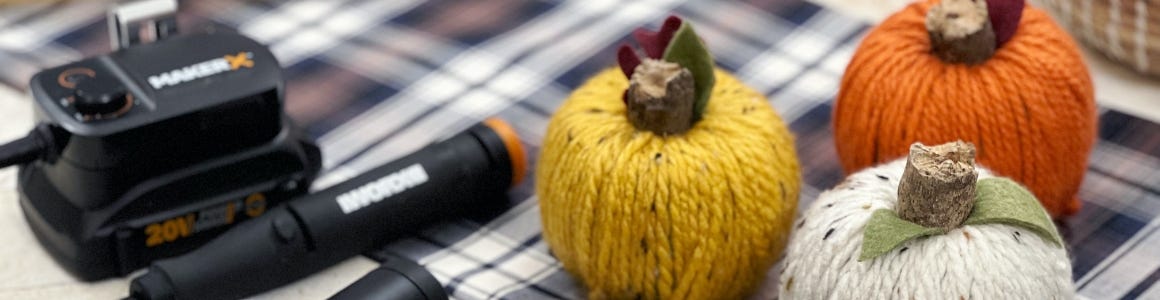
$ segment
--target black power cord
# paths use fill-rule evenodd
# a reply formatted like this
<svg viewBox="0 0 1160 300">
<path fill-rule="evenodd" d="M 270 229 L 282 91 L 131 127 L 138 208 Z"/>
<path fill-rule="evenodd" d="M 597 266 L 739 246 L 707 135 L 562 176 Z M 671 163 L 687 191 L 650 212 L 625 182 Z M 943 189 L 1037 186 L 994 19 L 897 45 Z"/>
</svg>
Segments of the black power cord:
<svg viewBox="0 0 1160 300">
<path fill-rule="evenodd" d="M 59 152 L 57 136 L 54 132 L 52 126 L 45 124 L 39 124 L 25 136 L 16 140 L 0 145 L 0 168 L 27 163 L 40 159 L 51 161 L 55 159 Z"/>
</svg>

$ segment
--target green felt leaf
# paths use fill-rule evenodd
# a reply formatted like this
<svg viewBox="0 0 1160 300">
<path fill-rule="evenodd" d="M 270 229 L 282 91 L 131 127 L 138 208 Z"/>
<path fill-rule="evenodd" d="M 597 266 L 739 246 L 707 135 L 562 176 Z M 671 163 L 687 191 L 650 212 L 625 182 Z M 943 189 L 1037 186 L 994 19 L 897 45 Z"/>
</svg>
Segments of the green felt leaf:
<svg viewBox="0 0 1160 300">
<path fill-rule="evenodd" d="M 1054 243 L 1058 246 L 1062 246 L 1062 240 L 1056 228 L 1044 209 L 1032 193 L 1012 180 L 1005 178 L 986 178 L 978 181 L 976 185 L 977 197 L 973 210 L 964 223 L 966 225 L 1001 223 L 1025 228 Z"/>
<path fill-rule="evenodd" d="M 689 70 L 693 76 L 696 100 L 695 100 L 693 116 L 694 121 L 700 119 L 710 97 L 715 80 L 713 59 L 707 48 L 694 31 L 690 22 L 683 22 L 679 28 L 674 34 L 671 41 L 665 50 L 662 59 L 671 62 L 676 63 Z"/>
<path fill-rule="evenodd" d="M 859 262 L 876 258 L 891 251 L 907 241 L 921 237 L 946 233 L 942 228 L 929 228 L 901 219 L 893 210 L 885 209 L 879 209 L 874 212 L 868 222 L 863 235 L 862 251 L 858 259 Z"/>
</svg>

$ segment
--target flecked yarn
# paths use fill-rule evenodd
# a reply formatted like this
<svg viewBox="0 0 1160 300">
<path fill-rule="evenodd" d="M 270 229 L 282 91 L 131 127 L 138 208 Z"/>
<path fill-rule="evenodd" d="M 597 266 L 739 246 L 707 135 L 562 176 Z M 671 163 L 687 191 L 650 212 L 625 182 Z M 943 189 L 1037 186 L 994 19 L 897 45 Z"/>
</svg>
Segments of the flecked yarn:
<svg viewBox="0 0 1160 300">
<path fill-rule="evenodd" d="M 879 209 L 894 209 L 897 202 L 897 190 L 906 162 L 905 158 L 894 162 L 855 173 L 837 187 L 821 194 L 797 222 L 781 270 L 779 291 L 782 299 L 1074 299 L 1074 288 L 1071 278 L 1071 265 L 1065 249 L 1023 228 L 1000 224 L 970 225 L 950 230 L 946 235 L 937 235 L 906 242 L 896 249 L 873 260 L 858 262 L 865 227 L 873 212 Z M 979 179 L 995 177 L 989 170 L 979 168 Z"/>
<path fill-rule="evenodd" d="M 982 65 L 948 64 L 930 54 L 930 40 L 924 24 L 927 10 L 938 1 L 913 3 L 884 21 L 867 35 L 847 67 L 835 106 L 833 121 L 836 146 L 843 166 L 847 173 L 905 156 L 911 143 L 939 144 L 961 139 L 977 145 L 979 163 L 990 167 L 1000 175 L 1014 179 L 1031 189 L 1051 215 L 1058 218 L 1078 212 L 1081 203 L 1076 197 L 1096 134 L 1096 109 L 1090 75 L 1073 40 L 1041 10 L 1026 5 L 1016 34 Z"/>
<path fill-rule="evenodd" d="M 781 253 L 787 238 L 799 195 L 800 173 L 791 134 L 763 96 L 723 71 L 715 71 L 717 80 L 702 119 L 684 134 L 664 137 L 636 129 L 627 121 L 621 95 L 628 86 L 628 79 L 617 69 L 606 69 L 579 87 L 551 118 L 538 166 L 535 190 L 539 198 L 546 242 L 565 268 L 587 287 L 589 299 L 741 299 L 752 292 Z"/>
</svg>

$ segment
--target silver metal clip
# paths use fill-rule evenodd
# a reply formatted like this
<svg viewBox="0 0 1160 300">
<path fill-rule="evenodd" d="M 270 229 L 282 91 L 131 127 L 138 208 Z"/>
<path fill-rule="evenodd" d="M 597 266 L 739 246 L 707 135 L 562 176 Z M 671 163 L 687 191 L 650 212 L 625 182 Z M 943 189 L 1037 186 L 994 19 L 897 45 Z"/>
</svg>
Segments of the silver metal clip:
<svg viewBox="0 0 1160 300">
<path fill-rule="evenodd" d="M 109 11 L 107 18 L 111 45 L 114 51 L 138 44 L 147 43 L 163 39 L 177 32 L 177 23 L 176 18 L 177 4 L 176 0 L 141 0 L 120 4 Z"/>
</svg>

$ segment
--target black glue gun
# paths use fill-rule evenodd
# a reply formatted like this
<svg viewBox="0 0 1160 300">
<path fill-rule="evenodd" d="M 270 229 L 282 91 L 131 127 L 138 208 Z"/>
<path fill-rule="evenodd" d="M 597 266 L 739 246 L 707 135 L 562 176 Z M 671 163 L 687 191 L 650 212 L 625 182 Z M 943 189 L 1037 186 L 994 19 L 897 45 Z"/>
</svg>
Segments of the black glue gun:
<svg viewBox="0 0 1160 300">
<path fill-rule="evenodd" d="M 459 134 L 327 189 L 291 200 L 259 217 L 240 224 L 203 246 L 185 255 L 154 262 L 146 274 L 132 281 L 129 299 L 228 299 L 244 297 L 292 282 L 377 246 L 415 232 L 437 221 L 463 215 L 497 200 L 506 201 L 505 192 L 520 181 L 526 170 L 525 154 L 516 134 L 509 125 L 497 119 L 490 119 Z"/>
</svg>

